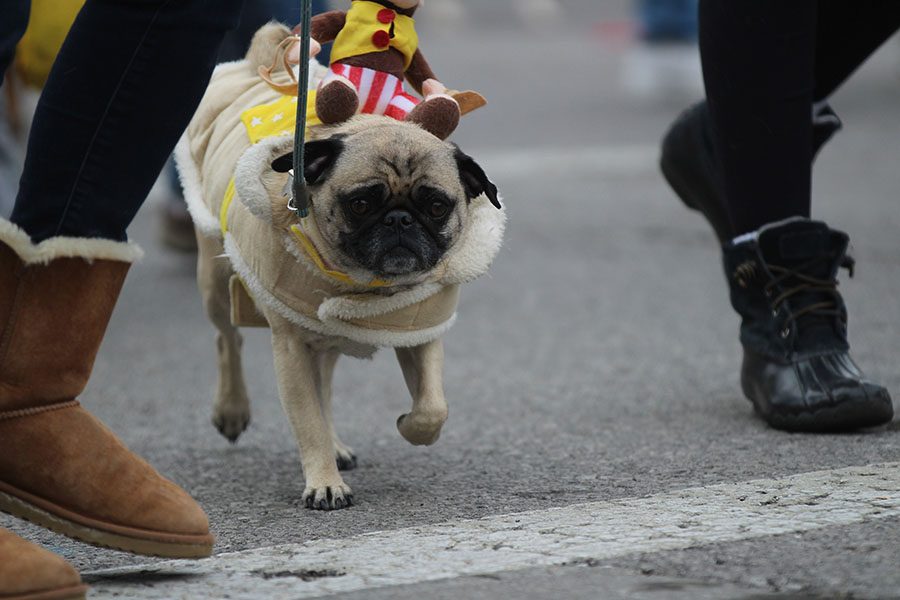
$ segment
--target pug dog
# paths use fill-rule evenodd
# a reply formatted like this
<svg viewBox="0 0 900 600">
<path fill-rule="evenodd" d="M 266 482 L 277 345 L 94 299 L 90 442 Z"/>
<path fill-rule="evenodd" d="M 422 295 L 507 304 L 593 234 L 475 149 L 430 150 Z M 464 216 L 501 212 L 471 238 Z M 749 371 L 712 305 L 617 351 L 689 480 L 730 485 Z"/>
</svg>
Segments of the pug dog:
<svg viewBox="0 0 900 600">
<path fill-rule="evenodd" d="M 192 214 L 198 229 L 198 282 L 209 318 L 218 331 L 219 381 L 212 422 L 226 438 L 234 443 L 250 422 L 250 408 L 242 371 L 240 324 L 270 326 L 279 396 L 298 443 L 305 482 L 302 500 L 308 509 L 329 510 L 350 507 L 354 496 L 339 471 L 356 467 L 356 455 L 338 436 L 332 418 L 332 377 L 339 356 L 370 357 L 378 347 L 393 347 L 412 398 L 412 410 L 396 419 L 399 433 L 412 444 L 429 445 L 436 442 L 449 412 L 442 385 L 443 351 L 441 336 L 455 321 L 459 286 L 485 272 L 499 249 L 506 217 L 496 189 L 478 163 L 453 144 L 443 141 L 416 125 L 378 116 L 360 115 L 340 125 L 311 128 L 305 148 L 304 175 L 311 194 L 309 216 L 302 220 L 288 208 L 293 136 L 268 137 L 244 150 L 232 171 L 225 169 L 220 150 L 206 142 L 215 135 L 216 123 L 194 122 L 179 146 L 178 161 Z M 223 184 L 228 173 L 233 173 L 233 185 Z M 212 115 L 202 103 L 198 114 Z"/>
<path fill-rule="evenodd" d="M 431 445 L 437 440 L 449 412 L 442 385 L 443 353 L 441 337 L 455 322 L 460 286 L 486 273 L 501 245 L 506 217 L 497 189 L 474 159 L 417 125 L 382 116 L 358 115 L 340 124 L 309 126 L 304 152 L 304 175 L 310 194 L 309 215 L 302 219 L 290 207 L 293 126 L 284 123 L 291 99 L 281 95 L 257 75 L 261 66 L 272 65 L 291 32 L 276 22 L 259 29 L 244 60 L 217 66 L 207 91 L 176 150 L 176 161 L 198 239 L 198 282 L 206 312 L 217 331 L 218 385 L 213 408 L 213 422 L 222 435 L 234 443 L 250 423 L 250 406 L 242 369 L 240 326 L 270 327 L 279 397 L 298 443 L 305 483 L 301 500 L 308 509 L 329 510 L 350 507 L 354 496 L 339 472 L 356 467 L 356 455 L 338 436 L 332 417 L 332 377 L 340 355 L 368 359 L 380 346 L 394 349 L 413 402 L 410 410 L 395 421 L 400 434 L 413 445 Z M 324 74 L 313 70 L 311 86 Z"/>
</svg>

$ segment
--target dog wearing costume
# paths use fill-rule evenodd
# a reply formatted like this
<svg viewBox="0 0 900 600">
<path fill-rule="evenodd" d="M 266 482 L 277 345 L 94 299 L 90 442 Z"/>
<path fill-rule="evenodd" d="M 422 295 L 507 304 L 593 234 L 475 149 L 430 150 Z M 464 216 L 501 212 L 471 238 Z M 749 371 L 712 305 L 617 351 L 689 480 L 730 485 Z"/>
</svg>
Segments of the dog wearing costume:
<svg viewBox="0 0 900 600">
<path fill-rule="evenodd" d="M 309 216 L 300 220 L 289 208 L 296 97 L 281 95 L 257 73 L 261 66 L 273 64 L 291 33 L 286 27 L 272 23 L 258 31 L 245 60 L 220 65 L 175 154 L 199 240 L 198 282 L 209 317 L 218 332 L 219 381 L 212 421 L 224 436 L 234 442 L 249 424 L 250 408 L 242 371 L 239 326 L 270 327 L 280 399 L 298 443 L 305 482 L 302 502 L 311 509 L 330 510 L 350 506 L 353 496 L 339 471 L 356 467 L 356 455 L 338 436 L 331 415 L 331 380 L 339 355 L 369 358 L 378 347 L 394 348 L 412 399 L 412 409 L 396 421 L 401 435 L 413 444 L 433 444 L 449 414 L 442 386 L 443 351 L 441 337 L 455 321 L 460 286 L 486 273 L 501 244 L 506 219 L 494 185 L 472 158 L 413 122 L 375 115 L 358 115 L 335 125 L 308 126 L 304 173 L 310 194 Z M 313 67 L 311 87 L 328 76 L 325 67 Z M 271 73 L 282 80 L 290 75 L 282 70 Z"/>
</svg>

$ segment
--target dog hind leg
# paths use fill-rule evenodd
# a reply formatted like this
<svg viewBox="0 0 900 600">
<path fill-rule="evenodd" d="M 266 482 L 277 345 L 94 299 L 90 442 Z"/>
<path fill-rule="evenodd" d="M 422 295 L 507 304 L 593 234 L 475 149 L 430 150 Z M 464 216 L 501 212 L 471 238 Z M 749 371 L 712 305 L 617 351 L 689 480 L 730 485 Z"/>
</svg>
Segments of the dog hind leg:
<svg viewBox="0 0 900 600">
<path fill-rule="evenodd" d="M 436 442 L 439 437 L 442 427 L 448 416 L 448 407 L 445 399 L 442 382 L 443 360 L 443 347 L 440 339 L 420 346 L 409 348 L 397 348 L 396 354 L 413 401 L 411 412 L 398 417 L 397 428 L 405 439 L 415 445 L 430 445 Z"/>
<path fill-rule="evenodd" d="M 229 280 L 233 273 L 230 263 L 223 255 L 224 251 L 221 241 L 201 235 L 198 238 L 198 284 L 209 319 L 217 329 L 218 383 L 213 409 L 212 422 L 222 435 L 234 443 L 250 423 L 250 407 L 243 374 L 241 355 L 242 338 L 237 328 L 231 322 L 230 309 Z"/>
</svg>

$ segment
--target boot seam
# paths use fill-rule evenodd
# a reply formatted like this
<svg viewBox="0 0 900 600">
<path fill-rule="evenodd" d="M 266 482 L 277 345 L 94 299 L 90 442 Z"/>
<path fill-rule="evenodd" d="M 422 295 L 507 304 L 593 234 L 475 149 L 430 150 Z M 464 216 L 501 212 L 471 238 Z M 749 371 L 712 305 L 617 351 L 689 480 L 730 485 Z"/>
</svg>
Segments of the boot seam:
<svg viewBox="0 0 900 600">
<path fill-rule="evenodd" d="M 76 407 L 80 405 L 79 400 L 69 400 L 52 404 L 9 411 L 0 412 L 0 421 L 9 420 L 22 417 L 32 416 L 46 412 Z"/>
<path fill-rule="evenodd" d="M 16 267 L 19 273 L 16 274 L 17 280 L 10 309 L 3 332 L 2 336 L 0 336 L 0 374 L 2 374 L 2 369 L 6 359 L 8 351 L 13 335 L 21 302 L 24 279 L 27 274 L 27 268 L 24 265 Z"/>
</svg>

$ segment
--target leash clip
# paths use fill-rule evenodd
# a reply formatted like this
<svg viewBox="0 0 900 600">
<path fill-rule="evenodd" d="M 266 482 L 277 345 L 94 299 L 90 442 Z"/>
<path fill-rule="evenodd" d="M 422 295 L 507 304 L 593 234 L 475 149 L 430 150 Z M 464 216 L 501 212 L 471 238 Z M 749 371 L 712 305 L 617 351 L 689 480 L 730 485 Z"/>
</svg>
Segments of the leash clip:
<svg viewBox="0 0 900 600">
<path fill-rule="evenodd" d="M 302 219 L 308 217 L 308 207 L 309 203 L 308 198 L 306 203 L 302 206 L 298 206 L 294 192 L 293 180 L 294 174 L 293 168 L 288 171 L 290 177 L 283 189 L 282 195 L 289 198 L 287 204 L 287 209 L 292 212 L 297 213 L 298 217 Z M 304 191 L 307 191 L 304 186 Z"/>
</svg>

